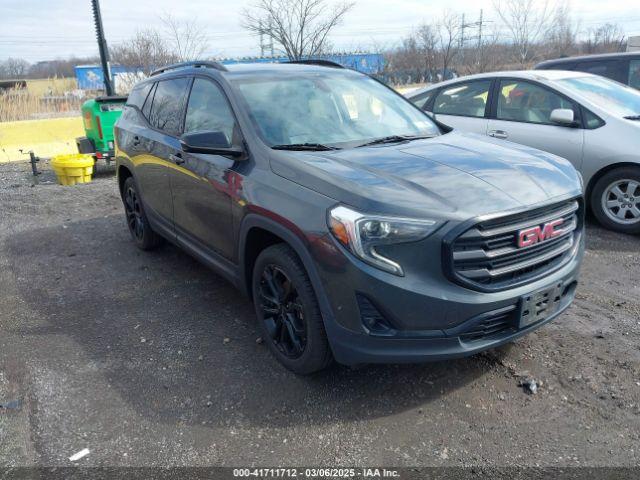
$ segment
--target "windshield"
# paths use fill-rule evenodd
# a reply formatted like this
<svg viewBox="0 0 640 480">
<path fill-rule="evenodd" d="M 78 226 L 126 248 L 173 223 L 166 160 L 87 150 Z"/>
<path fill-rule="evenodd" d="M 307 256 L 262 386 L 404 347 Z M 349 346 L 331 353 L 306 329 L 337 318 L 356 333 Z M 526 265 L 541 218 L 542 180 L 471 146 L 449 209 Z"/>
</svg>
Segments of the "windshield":
<svg viewBox="0 0 640 480">
<path fill-rule="evenodd" d="M 332 73 L 308 74 L 301 76 L 241 79 L 236 81 L 247 108 L 263 139 L 271 146 L 310 144 L 344 148 L 360 145 L 380 138 L 394 136 L 432 136 L 440 134 L 438 128 L 426 115 L 405 100 L 374 80 L 363 75 L 341 74 Z"/>
<path fill-rule="evenodd" d="M 577 77 L 559 80 L 560 83 L 569 88 L 599 107 L 615 116 L 624 117 L 640 115 L 640 91 L 634 89 L 601 77 L 591 76 Z"/>
</svg>

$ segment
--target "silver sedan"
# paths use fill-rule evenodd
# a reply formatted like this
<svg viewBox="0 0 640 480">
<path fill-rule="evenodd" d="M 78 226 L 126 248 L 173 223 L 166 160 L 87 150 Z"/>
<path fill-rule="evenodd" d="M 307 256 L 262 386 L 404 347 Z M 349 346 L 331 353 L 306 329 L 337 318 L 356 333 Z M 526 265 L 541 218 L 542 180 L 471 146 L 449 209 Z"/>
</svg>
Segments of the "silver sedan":
<svg viewBox="0 0 640 480">
<path fill-rule="evenodd" d="M 628 233 L 640 233 L 640 91 L 602 77 L 585 73 L 549 70 L 545 71 L 524 71 L 496 72 L 465 77 L 433 85 L 407 94 L 409 99 L 440 122 L 450 127 L 493 137 L 498 141 L 510 141 L 552 153 L 569 160 L 584 178 L 585 196 L 594 215 L 602 225 L 613 230 Z"/>
</svg>

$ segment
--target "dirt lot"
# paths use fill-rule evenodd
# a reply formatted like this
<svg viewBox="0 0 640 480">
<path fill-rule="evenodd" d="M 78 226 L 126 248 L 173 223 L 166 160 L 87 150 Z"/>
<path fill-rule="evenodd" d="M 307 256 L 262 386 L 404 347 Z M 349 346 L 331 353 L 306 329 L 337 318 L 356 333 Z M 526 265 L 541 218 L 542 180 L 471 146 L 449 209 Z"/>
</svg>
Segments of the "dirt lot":
<svg viewBox="0 0 640 480">
<path fill-rule="evenodd" d="M 280 368 L 257 338 L 252 305 L 222 279 L 170 245 L 152 253 L 138 252 L 130 241 L 112 174 L 105 174 L 88 186 L 64 187 L 46 183 L 31 188 L 28 163 L 0 164 L 0 405 L 0 466 L 37 465 L 70 465 L 68 457 L 86 447 L 92 452 L 77 463 L 83 465 L 271 465 L 509 466 L 640 465 L 640 238 L 620 236 L 588 224 L 588 248 L 577 298 L 570 310 L 551 324 L 505 348 L 457 361 L 408 366 L 337 367 L 312 377 L 297 377 Z M 535 396 L 518 386 L 522 376 L 531 376 L 541 384 Z M 48 171 L 41 180 L 53 179 Z"/>
</svg>

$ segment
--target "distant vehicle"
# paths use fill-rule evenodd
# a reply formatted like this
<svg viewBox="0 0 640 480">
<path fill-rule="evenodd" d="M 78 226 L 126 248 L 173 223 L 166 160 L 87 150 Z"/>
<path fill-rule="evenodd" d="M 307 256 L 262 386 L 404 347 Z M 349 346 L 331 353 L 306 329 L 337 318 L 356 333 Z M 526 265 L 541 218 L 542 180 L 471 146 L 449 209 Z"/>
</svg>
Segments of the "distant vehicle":
<svg viewBox="0 0 640 480">
<path fill-rule="evenodd" d="M 584 72 L 602 76 L 619 82 L 640 90 L 640 52 L 626 52 L 624 53 L 617 53 L 572 57 L 550 60 L 542 62 L 534 67 L 537 70 L 564 70 Z"/>
<path fill-rule="evenodd" d="M 583 73 L 536 70 L 486 73 L 462 78 L 428 87 L 408 94 L 408 98 L 439 121 L 454 128 L 514 142 L 549 152 L 568 159 L 583 176 L 586 196 L 593 213 L 602 225 L 617 232 L 640 233 L 640 92 L 602 77 Z"/>
<path fill-rule="evenodd" d="M 261 336 L 278 361 L 296 373 L 308 373 L 324 368 L 333 359 L 346 364 L 413 362 L 465 356 L 511 341 L 554 319 L 572 302 L 584 247 L 584 203 L 579 175 L 567 160 L 519 145 L 505 144 L 441 127 L 399 94 L 368 76 L 327 61 L 315 60 L 304 63 L 228 65 L 209 62 L 190 62 L 164 68 L 134 87 L 115 129 L 118 183 L 132 240 L 144 251 L 153 248 L 165 237 L 229 279 L 253 299 Z"/>
<path fill-rule="evenodd" d="M 114 139 L 113 128 L 121 113 L 127 99 L 127 96 L 103 96 L 85 101 L 81 108 L 85 136 L 76 138 L 76 143 L 79 153 L 91 154 L 95 161 L 100 160 L 104 160 L 109 164 L 114 158 Z"/>
</svg>

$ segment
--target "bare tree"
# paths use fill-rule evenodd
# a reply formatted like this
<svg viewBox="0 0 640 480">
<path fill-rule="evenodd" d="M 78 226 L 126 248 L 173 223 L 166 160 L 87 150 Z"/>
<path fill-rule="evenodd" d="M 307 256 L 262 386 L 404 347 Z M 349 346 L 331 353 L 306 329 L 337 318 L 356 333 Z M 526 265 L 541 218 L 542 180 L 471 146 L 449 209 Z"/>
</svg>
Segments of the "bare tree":
<svg viewBox="0 0 640 480">
<path fill-rule="evenodd" d="M 155 69 L 168 64 L 178 61 L 178 55 L 171 51 L 167 43 L 157 31 L 152 29 L 138 31 L 133 38 L 111 48 L 110 52 L 113 63 L 132 68 L 141 70 L 146 75 Z"/>
<path fill-rule="evenodd" d="M 429 24 L 423 24 L 418 30 L 416 34 L 417 40 L 417 47 L 422 61 L 422 65 L 424 69 L 424 76 L 426 81 L 431 81 L 431 78 L 438 67 L 438 45 L 440 36 L 437 27 Z"/>
<path fill-rule="evenodd" d="M 172 52 L 179 61 L 184 61 L 201 59 L 209 47 L 208 40 L 204 27 L 195 20 L 180 20 L 168 14 L 160 17 L 165 27 L 168 38 L 169 47 Z"/>
<path fill-rule="evenodd" d="M 445 11 L 438 28 L 439 32 L 439 46 L 441 61 L 443 79 L 457 54 L 458 54 L 460 49 L 461 17 L 458 15 L 449 11 Z"/>
<path fill-rule="evenodd" d="M 624 51 L 626 42 L 624 33 L 618 24 L 607 23 L 595 29 L 590 29 L 587 33 L 587 38 L 584 43 L 584 49 L 586 53 L 608 53 Z"/>
<path fill-rule="evenodd" d="M 516 59 L 522 67 L 526 67 L 533 57 L 532 52 L 533 48 L 536 44 L 544 35 L 548 26 L 549 19 L 554 16 L 554 10 L 550 8 L 548 0 L 494 0 L 494 6 L 500 18 L 509 30 L 515 51 Z"/>
<path fill-rule="evenodd" d="M 328 44 L 328 37 L 330 33 L 341 21 L 344 15 L 353 7 L 354 3 L 342 3 L 329 6 L 326 0 L 259 0 L 252 8 L 244 10 L 242 26 L 253 33 L 272 39 L 276 43 L 291 61 L 326 53 Z"/>
<path fill-rule="evenodd" d="M 16 58 L 10 57 L 0 64 L 0 74 L 3 78 L 12 79 L 23 79 L 27 75 L 29 68 L 29 63 L 25 60 L 21 58 Z"/>
<path fill-rule="evenodd" d="M 572 55 L 576 53 L 578 43 L 577 39 L 578 35 L 579 27 L 578 23 L 573 21 L 569 2 L 566 0 L 558 6 L 547 30 L 545 37 L 545 46 L 546 54 L 551 57 L 563 57 Z"/>
</svg>

